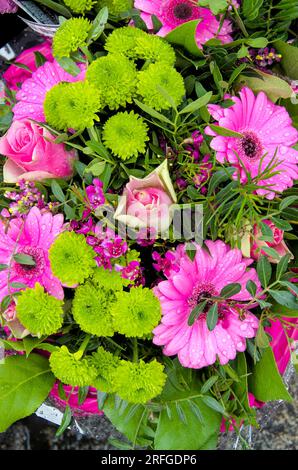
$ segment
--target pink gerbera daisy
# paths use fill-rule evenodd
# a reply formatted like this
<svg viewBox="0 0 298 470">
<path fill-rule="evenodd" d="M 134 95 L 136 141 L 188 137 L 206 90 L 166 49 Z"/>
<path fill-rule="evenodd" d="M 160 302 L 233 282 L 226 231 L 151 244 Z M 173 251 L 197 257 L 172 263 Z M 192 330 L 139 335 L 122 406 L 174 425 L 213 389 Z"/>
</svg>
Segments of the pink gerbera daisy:
<svg viewBox="0 0 298 470">
<path fill-rule="evenodd" d="M 176 263 L 179 264 L 180 269 L 178 273 L 174 270 L 168 275 L 168 280 L 160 282 L 154 291 L 160 301 L 163 315 L 161 324 L 154 329 L 154 337 L 153 342 L 157 345 L 162 345 L 164 354 L 169 356 L 178 354 L 179 360 L 183 366 L 191 368 L 200 368 L 213 364 L 218 357 L 221 364 L 225 364 L 236 357 L 237 351 L 244 351 L 246 347 L 246 338 L 255 337 L 258 326 L 258 319 L 246 308 L 244 302 L 250 300 L 251 296 L 246 289 L 246 284 L 250 280 L 255 283 L 259 293 L 260 285 L 256 272 L 253 268 L 248 268 L 252 260 L 242 258 L 241 250 L 232 249 L 223 242 L 219 241 L 206 241 L 207 250 L 197 245 L 195 258 L 192 262 L 186 253 L 184 244 L 178 247 Z M 206 316 L 212 302 L 207 302 L 206 307 L 190 327 L 189 322 L 189 316 L 198 303 L 204 299 L 219 295 L 222 289 L 230 283 L 237 283 L 241 285 L 240 293 L 218 302 L 218 320 L 212 332 L 208 329 Z"/>
<path fill-rule="evenodd" d="M 16 218 L 10 221 L 8 227 L 5 222 L 0 222 L 0 263 L 10 267 L 0 272 L 0 301 L 9 293 L 8 282 L 12 283 L 15 282 L 21 283 L 31 288 L 34 287 L 37 282 L 44 286 L 48 293 L 60 299 L 64 297 L 63 289 L 60 282 L 53 274 L 51 270 L 48 254 L 49 249 L 55 238 L 63 229 L 63 214 L 53 215 L 49 212 L 42 213 L 37 207 L 33 207 L 24 220 L 21 218 Z M 34 265 L 20 264 L 12 258 L 17 254 L 23 254 L 31 256 L 35 263 Z"/>
<path fill-rule="evenodd" d="M 240 98 L 236 97 L 231 98 L 236 103 L 227 109 L 217 105 L 209 105 L 208 110 L 219 126 L 243 134 L 242 138 L 222 136 L 218 135 L 207 126 L 205 133 L 214 136 L 211 142 L 211 146 L 216 152 L 216 157 L 219 162 L 224 163 L 228 162 L 237 168 L 235 178 L 239 174 L 241 183 L 247 183 L 247 172 L 253 178 L 263 173 L 270 164 L 272 168 L 273 176 L 258 181 L 258 185 L 263 187 L 256 190 L 257 194 L 262 195 L 269 199 L 273 199 L 276 192 L 282 192 L 293 185 L 293 180 L 298 178 L 298 152 L 290 147 L 298 142 L 298 132 L 292 125 L 292 120 L 284 107 L 273 104 L 267 97 L 264 92 L 260 92 L 256 97 L 249 88 L 245 87 L 240 91 Z"/>
<path fill-rule="evenodd" d="M 86 67 L 82 64 L 77 64 L 81 71 L 77 76 L 69 75 L 55 60 L 52 62 L 46 62 L 35 71 L 32 73 L 32 77 L 24 81 L 21 88 L 16 94 L 17 104 L 13 107 L 14 120 L 19 120 L 27 118 L 30 118 L 40 122 L 45 122 L 45 119 L 43 105 L 46 94 L 52 87 L 61 82 L 76 82 L 84 79 Z"/>
<path fill-rule="evenodd" d="M 183 0 L 135 0 L 134 6 L 142 12 L 141 16 L 149 29 L 153 29 L 152 15 L 156 16 L 163 25 L 157 34 L 161 36 L 164 36 L 177 27 L 186 22 L 193 20 L 200 20 L 196 33 L 196 39 L 199 47 L 202 48 L 202 44 L 215 37 L 223 43 L 227 43 L 232 41 L 231 33 L 232 29 L 230 22 L 225 19 L 221 27 L 219 22 L 209 9 L 198 7 L 195 1 L 189 0 L 181 1 Z"/>
</svg>

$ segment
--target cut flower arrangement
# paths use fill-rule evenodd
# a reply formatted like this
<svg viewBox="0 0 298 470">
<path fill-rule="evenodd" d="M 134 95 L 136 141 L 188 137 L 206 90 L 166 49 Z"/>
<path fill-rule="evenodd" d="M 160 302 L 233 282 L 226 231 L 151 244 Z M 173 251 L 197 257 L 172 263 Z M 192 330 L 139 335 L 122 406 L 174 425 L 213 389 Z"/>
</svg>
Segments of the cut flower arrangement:
<svg viewBox="0 0 298 470">
<path fill-rule="evenodd" d="M 35 412 L 48 396 L 65 409 L 58 435 L 68 427 L 73 416 L 104 413 L 126 439 L 112 444 L 125 449 L 216 449 L 220 432 L 233 430 L 239 433 L 242 425 L 258 426 L 256 410 L 267 402 L 292 399 L 281 377 L 292 359 L 297 364 L 295 349 L 298 316 L 296 251 L 298 153 L 297 108 L 298 72 L 297 1 L 245 0 L 152 0 L 68 0 L 36 2 L 50 7 L 60 23 L 53 38 L 21 54 L 3 75 L 5 85 L 0 112 L 0 150 L 3 166 L 0 235 L 0 262 L 1 342 L 4 352 L 0 367 L 0 433 L 14 422 Z M 0 2 L 1 13 L 17 9 L 13 1 Z"/>
</svg>

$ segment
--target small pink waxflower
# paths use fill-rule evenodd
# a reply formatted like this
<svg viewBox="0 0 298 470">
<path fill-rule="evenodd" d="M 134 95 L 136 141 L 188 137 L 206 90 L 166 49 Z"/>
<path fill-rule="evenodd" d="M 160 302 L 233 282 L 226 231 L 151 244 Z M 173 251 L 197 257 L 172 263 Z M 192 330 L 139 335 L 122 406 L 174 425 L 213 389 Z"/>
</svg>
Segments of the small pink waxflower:
<svg viewBox="0 0 298 470">
<path fill-rule="evenodd" d="M 167 274 L 168 280 L 160 282 L 154 291 L 160 301 L 162 310 L 162 323 L 153 330 L 154 336 L 153 342 L 157 345 L 164 346 L 163 353 L 169 356 L 177 354 L 180 362 L 184 367 L 195 368 L 200 368 L 213 364 L 218 358 L 221 364 L 225 364 L 236 357 L 237 351 L 244 351 L 246 347 L 246 338 L 253 338 L 258 328 L 258 319 L 245 306 L 245 302 L 251 300 L 251 296 L 246 289 L 246 284 L 250 280 L 256 284 L 259 293 L 260 285 L 256 272 L 253 268 L 247 268 L 253 260 L 243 258 L 240 250 L 231 248 L 222 241 L 206 241 L 207 250 L 197 245 L 193 262 L 186 253 L 185 245 L 178 246 L 176 260 L 180 268 L 178 273 L 173 269 Z M 189 317 L 194 308 L 200 303 L 202 298 L 211 298 L 219 295 L 222 289 L 233 282 L 241 285 L 240 293 L 218 302 L 218 320 L 212 332 L 208 329 L 206 315 L 212 303 L 211 300 L 190 327 L 189 323 Z"/>
<path fill-rule="evenodd" d="M 284 107 L 273 104 L 267 97 L 264 92 L 260 92 L 256 97 L 249 88 L 245 87 L 240 92 L 240 98 L 236 97 L 232 98 L 235 104 L 228 108 L 223 108 L 218 105 L 209 105 L 208 110 L 219 126 L 229 129 L 243 135 L 239 137 L 219 136 L 208 126 L 205 130 L 206 134 L 214 136 L 211 142 L 211 147 L 215 150 L 217 160 L 221 163 L 229 163 L 236 168 L 235 177 L 240 176 L 241 183 L 247 183 L 247 172 L 253 179 L 262 173 L 270 166 L 274 165 L 271 171 L 273 175 L 268 178 L 260 179 L 257 184 L 261 188 L 256 190 L 256 193 L 269 199 L 274 199 L 276 192 L 280 193 L 293 185 L 293 181 L 298 178 L 298 151 L 291 147 L 298 142 L 298 132 L 292 125 L 292 120 Z"/>
<path fill-rule="evenodd" d="M 75 82 L 83 80 L 85 76 L 85 70 L 86 68 L 84 64 L 77 64 L 81 71 L 76 77 L 68 73 L 55 60 L 52 62 L 46 62 L 34 72 L 33 72 L 31 77 L 24 81 L 21 88 L 16 95 L 17 103 L 13 108 L 14 120 L 31 119 L 40 122 L 45 122 L 45 119 L 43 105 L 47 92 L 57 84 L 61 82 Z"/>
<path fill-rule="evenodd" d="M 36 283 L 42 284 L 46 290 L 50 294 L 59 299 L 63 299 L 64 295 L 63 289 L 61 283 L 53 274 L 51 270 L 48 254 L 49 249 L 54 240 L 63 230 L 63 214 L 53 215 L 49 212 L 42 213 L 37 207 L 33 207 L 24 219 L 16 218 L 10 221 L 8 225 L 4 222 L 0 221 L 0 263 L 11 267 L 0 272 L 0 301 L 10 292 L 15 292 L 14 288 L 9 289 L 8 283 L 21 283 L 32 289 Z M 23 255 L 29 255 L 35 264 L 22 264 L 13 258 L 13 255 Z"/>
<path fill-rule="evenodd" d="M 94 178 L 93 181 L 92 185 L 87 186 L 86 188 L 87 202 L 91 209 L 96 210 L 100 205 L 104 204 L 105 200 L 105 198 L 103 190 L 103 182 L 97 178 Z"/>
<path fill-rule="evenodd" d="M 211 39 L 215 38 L 219 39 L 222 43 L 228 43 L 232 41 L 231 33 L 232 29 L 230 22 L 225 20 L 220 28 L 220 23 L 209 9 L 198 7 L 194 1 L 190 0 L 154 0 L 150 1 L 146 0 L 134 0 L 134 6 L 141 11 L 141 16 L 149 29 L 153 29 L 152 15 L 156 16 L 163 25 L 157 34 L 161 36 L 165 36 L 171 31 L 182 24 L 189 21 L 196 20 L 200 20 L 196 33 L 196 38 L 198 46 L 202 49 L 202 45 Z"/>
</svg>

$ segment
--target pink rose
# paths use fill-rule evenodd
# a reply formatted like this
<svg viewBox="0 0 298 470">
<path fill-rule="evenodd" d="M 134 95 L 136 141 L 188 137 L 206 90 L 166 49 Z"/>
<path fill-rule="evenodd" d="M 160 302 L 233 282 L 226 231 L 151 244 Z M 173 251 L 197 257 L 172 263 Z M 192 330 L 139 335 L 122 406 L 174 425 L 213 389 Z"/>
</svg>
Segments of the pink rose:
<svg viewBox="0 0 298 470">
<path fill-rule="evenodd" d="M 264 223 L 272 230 L 273 237 L 273 241 L 269 242 L 270 241 L 261 240 L 262 234 L 261 230 L 259 229 L 257 225 L 254 225 L 253 232 L 253 241 L 251 247 L 251 257 L 257 260 L 259 259 L 261 255 L 265 255 L 271 263 L 278 263 L 279 260 L 268 255 L 261 247 L 270 247 L 277 251 L 281 258 L 286 254 L 290 254 L 290 259 L 293 259 L 293 255 L 287 246 L 283 239 L 284 232 L 276 227 L 274 223 L 267 219 L 262 221 Z"/>
<path fill-rule="evenodd" d="M 53 143 L 54 136 L 48 132 L 45 128 L 35 124 L 29 120 L 26 119 L 18 121 L 14 121 L 5 135 L 0 140 L 0 153 L 8 158 L 3 168 L 4 181 L 10 183 L 14 183 L 21 179 L 29 181 L 36 181 L 48 178 L 70 178 L 73 173 L 73 164 L 77 154 L 75 150 L 66 150 L 65 144 L 57 144 Z"/>
<path fill-rule="evenodd" d="M 133 228 L 153 228 L 156 232 L 160 233 L 168 229 L 172 219 L 172 213 L 171 208 L 176 201 L 176 196 L 169 174 L 167 164 L 167 159 L 162 164 L 151 173 L 143 179 L 136 178 L 132 176 L 127 184 L 114 216 L 116 220 L 118 220 Z"/>
<path fill-rule="evenodd" d="M 35 57 L 34 52 L 40 52 L 47 60 L 52 62 L 54 59 L 52 54 L 52 50 L 51 43 L 48 39 L 41 44 L 25 50 L 14 60 L 27 66 L 33 72 L 37 69 L 35 61 Z M 12 65 L 3 73 L 3 77 L 6 83 L 7 87 L 13 90 L 19 90 L 17 84 L 22 84 L 26 79 L 31 78 L 32 74 L 28 71 L 14 65 Z"/>
</svg>

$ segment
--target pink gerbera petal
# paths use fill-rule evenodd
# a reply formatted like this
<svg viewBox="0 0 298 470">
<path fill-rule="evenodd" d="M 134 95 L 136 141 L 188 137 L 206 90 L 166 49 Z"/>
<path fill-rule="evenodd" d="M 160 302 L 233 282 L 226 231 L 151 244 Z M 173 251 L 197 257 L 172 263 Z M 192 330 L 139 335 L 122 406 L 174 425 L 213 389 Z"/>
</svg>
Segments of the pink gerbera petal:
<svg viewBox="0 0 298 470">
<path fill-rule="evenodd" d="M 198 46 L 200 47 L 209 40 L 215 38 L 219 39 L 223 43 L 227 43 L 232 41 L 231 32 L 232 32 L 231 23 L 225 19 L 220 27 L 220 22 L 209 9 L 199 7 L 191 0 L 155 0 L 151 1 L 145 0 L 134 0 L 134 7 L 141 11 L 141 16 L 149 29 L 153 29 L 152 15 L 156 16 L 163 25 L 157 34 L 161 36 L 165 36 L 172 30 L 186 22 L 194 20 L 200 20 L 196 32 L 196 38 Z"/>
<path fill-rule="evenodd" d="M 45 122 L 45 118 L 43 109 L 43 105 L 45 98 L 47 92 L 57 84 L 61 82 L 76 82 L 84 79 L 85 75 L 85 64 L 77 64 L 81 71 L 77 76 L 69 75 L 55 60 L 52 62 L 46 62 L 34 72 L 33 72 L 31 77 L 24 81 L 21 88 L 16 95 L 17 103 L 13 108 L 14 120 L 19 120 L 29 118 L 36 120 L 40 122 Z"/>
<path fill-rule="evenodd" d="M 242 304 L 235 304 L 235 300 L 240 302 L 251 300 L 251 296 L 246 289 L 246 284 L 249 279 L 257 285 L 257 292 L 260 292 L 260 284 L 255 270 L 248 267 L 252 260 L 243 259 L 240 250 L 232 249 L 222 241 L 205 241 L 209 251 L 196 245 L 197 252 L 193 262 L 188 256 L 184 245 L 180 245 L 177 249 L 178 255 L 175 262 L 180 266 L 179 273 L 171 272 L 167 281 L 160 282 L 154 291 L 160 302 L 162 310 L 162 323 L 154 329 L 154 344 L 164 346 L 164 355 L 178 355 L 179 360 L 183 366 L 193 368 L 200 368 L 214 363 L 218 357 L 221 364 L 225 364 L 236 357 L 237 351 L 244 351 L 246 346 L 246 338 L 254 337 L 258 328 L 258 319 Z M 212 331 L 208 330 L 206 317 L 214 296 L 218 296 L 222 288 L 230 283 L 239 283 L 241 287 L 240 292 L 229 299 L 221 300 L 218 304 L 219 317 L 217 323 Z M 187 323 L 193 309 L 200 303 L 202 298 L 209 299 L 205 308 L 191 326 Z M 184 265 L 187 269 L 180 268 Z"/>
<path fill-rule="evenodd" d="M 215 151 L 217 160 L 222 163 L 229 163 L 236 168 L 234 177 L 240 176 L 241 183 L 245 184 L 247 180 L 247 171 L 254 179 L 274 162 L 274 167 L 271 171 L 274 175 L 263 180 L 258 179 L 257 185 L 266 187 L 255 190 L 257 194 L 272 200 L 277 193 L 282 192 L 293 185 L 294 180 L 298 178 L 298 151 L 292 148 L 298 141 L 298 132 L 292 125 L 292 121 L 286 109 L 271 102 L 262 91 L 256 97 L 249 88 L 244 87 L 239 94 L 241 98 L 233 98 L 235 104 L 228 108 L 222 108 L 214 104 L 208 107 L 210 113 L 220 127 L 224 127 L 242 134 L 242 138 L 215 136 L 214 131 L 207 127 L 206 134 L 214 136 L 210 145 Z"/>
<path fill-rule="evenodd" d="M 42 213 L 37 207 L 33 207 L 24 219 L 20 218 L 14 219 L 10 221 L 7 228 L 3 221 L 0 222 L 0 263 L 10 265 L 10 269 L 0 272 L 0 302 L 8 293 L 8 273 L 10 282 L 17 282 L 25 285 L 32 288 L 37 282 L 45 287 L 50 294 L 62 300 L 64 295 L 61 283 L 53 274 L 51 270 L 48 254 L 49 248 L 59 233 L 64 230 L 62 214 L 53 216 L 50 212 Z M 30 255 L 33 259 L 36 265 L 23 265 L 11 259 L 13 253 Z M 8 252 L 1 248 L 7 246 Z"/>
</svg>

